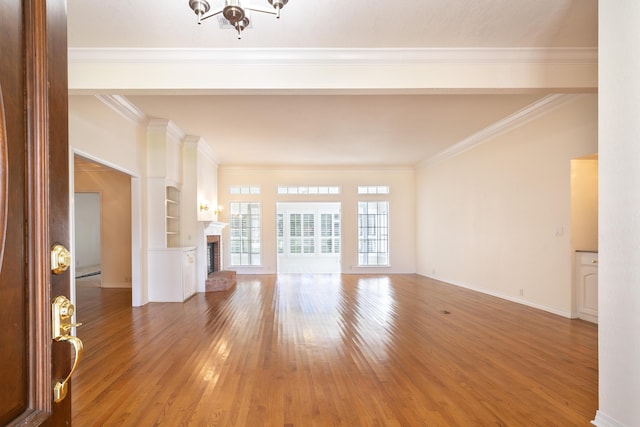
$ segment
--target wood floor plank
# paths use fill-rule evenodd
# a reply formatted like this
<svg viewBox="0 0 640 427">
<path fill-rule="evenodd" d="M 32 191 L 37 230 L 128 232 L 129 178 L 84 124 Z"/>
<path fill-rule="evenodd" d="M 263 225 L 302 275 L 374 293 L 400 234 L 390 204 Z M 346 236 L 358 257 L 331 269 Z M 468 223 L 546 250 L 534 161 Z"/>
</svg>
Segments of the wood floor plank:
<svg viewBox="0 0 640 427">
<path fill-rule="evenodd" d="M 85 354 L 73 382 L 73 421 L 76 426 L 516 426 L 589 426 L 597 408 L 597 326 L 580 320 L 570 320 L 510 302 L 414 275 L 369 276 L 355 275 L 333 275 L 239 276 L 237 285 L 229 291 L 196 295 L 184 303 L 150 303 L 143 307 L 130 308 L 131 294 L 128 290 L 78 287 L 77 315 L 83 326 L 77 330 L 85 345 Z"/>
</svg>

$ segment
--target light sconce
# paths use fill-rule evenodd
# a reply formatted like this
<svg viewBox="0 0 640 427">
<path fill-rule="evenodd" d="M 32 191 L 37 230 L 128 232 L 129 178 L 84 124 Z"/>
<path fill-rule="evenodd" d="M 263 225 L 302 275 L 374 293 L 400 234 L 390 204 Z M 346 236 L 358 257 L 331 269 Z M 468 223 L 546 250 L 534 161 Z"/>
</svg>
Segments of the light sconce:
<svg viewBox="0 0 640 427">
<path fill-rule="evenodd" d="M 221 206 L 219 205 L 214 212 L 215 216 L 216 215 L 220 214 L 223 210 L 223 206 Z"/>
<path fill-rule="evenodd" d="M 287 4 L 289 0 L 267 0 L 273 8 L 262 7 L 251 5 L 242 5 L 240 0 L 225 0 L 223 6 L 210 12 L 211 8 L 208 0 L 189 0 L 189 6 L 197 16 L 199 25 L 204 20 L 217 15 L 221 14 L 228 23 L 237 31 L 239 40 L 241 37 L 241 32 L 249 26 L 250 22 L 247 11 L 251 11 L 275 15 L 279 20 L 281 9 Z"/>
<path fill-rule="evenodd" d="M 199 210 L 202 211 L 208 211 L 209 209 L 209 202 L 205 201 L 201 202 L 200 201 Z"/>
</svg>

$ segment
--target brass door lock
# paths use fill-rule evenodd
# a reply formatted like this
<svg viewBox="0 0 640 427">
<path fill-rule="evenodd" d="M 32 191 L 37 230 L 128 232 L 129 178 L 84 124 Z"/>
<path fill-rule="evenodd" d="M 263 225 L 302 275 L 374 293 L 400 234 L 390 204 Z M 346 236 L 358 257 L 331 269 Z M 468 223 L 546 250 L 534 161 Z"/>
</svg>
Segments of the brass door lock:
<svg viewBox="0 0 640 427">
<path fill-rule="evenodd" d="M 55 244 L 51 250 L 51 269 L 54 274 L 61 274 L 67 270 L 70 266 L 72 261 L 70 252 L 61 244 Z"/>
<path fill-rule="evenodd" d="M 75 350 L 75 358 L 71 370 L 64 380 L 60 380 L 54 381 L 53 396 L 53 400 L 57 403 L 63 400 L 67 396 L 68 390 L 68 384 L 71 377 L 76 370 L 83 354 L 83 343 L 78 337 L 70 335 L 71 328 L 81 326 L 81 323 L 73 324 L 70 322 L 74 312 L 74 305 L 64 296 L 57 296 L 52 303 L 52 337 L 54 341 L 61 342 L 68 342 L 72 344 Z"/>
</svg>

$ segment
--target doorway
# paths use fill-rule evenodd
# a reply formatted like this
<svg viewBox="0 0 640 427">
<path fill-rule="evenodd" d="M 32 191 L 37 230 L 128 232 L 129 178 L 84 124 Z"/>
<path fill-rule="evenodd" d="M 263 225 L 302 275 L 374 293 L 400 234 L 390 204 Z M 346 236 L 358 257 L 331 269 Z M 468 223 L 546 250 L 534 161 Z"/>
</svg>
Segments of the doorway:
<svg viewBox="0 0 640 427">
<path fill-rule="evenodd" d="M 75 155 L 73 163 L 74 167 L 73 177 L 74 187 L 74 214 L 73 225 L 75 246 L 73 250 L 75 261 L 76 277 L 84 276 L 83 282 L 91 282 L 91 286 L 98 286 L 104 288 L 132 288 L 132 176 L 79 155 Z"/>
<path fill-rule="evenodd" d="M 598 319 L 598 157 L 597 153 L 592 155 L 571 160 L 571 244 L 573 259 L 573 295 L 574 305 L 573 310 L 578 318 L 596 323 Z"/>
<path fill-rule="evenodd" d="M 341 204 L 336 202 L 317 203 L 277 203 L 276 221 L 277 273 L 341 273 Z"/>
</svg>

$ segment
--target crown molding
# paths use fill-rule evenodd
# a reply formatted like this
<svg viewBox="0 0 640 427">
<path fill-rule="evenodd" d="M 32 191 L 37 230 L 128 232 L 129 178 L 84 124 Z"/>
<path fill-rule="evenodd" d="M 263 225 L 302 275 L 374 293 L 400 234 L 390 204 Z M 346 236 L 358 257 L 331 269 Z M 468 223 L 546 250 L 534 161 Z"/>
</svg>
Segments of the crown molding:
<svg viewBox="0 0 640 427">
<path fill-rule="evenodd" d="M 170 120 L 159 118 L 153 118 L 149 120 L 147 127 L 148 130 L 153 130 L 162 133 L 166 133 L 167 136 L 173 139 L 180 145 L 182 145 L 185 135 L 181 128 L 174 122 Z"/>
<path fill-rule="evenodd" d="M 431 157 L 419 163 L 418 167 L 434 165 L 468 151 L 485 143 L 499 135 L 521 126 L 546 114 L 580 97 L 585 96 L 584 94 L 553 94 L 542 97 L 533 103 L 514 113 L 502 119 Z"/>
<path fill-rule="evenodd" d="M 143 124 L 149 119 L 144 112 L 126 98 L 126 97 L 119 95 L 96 95 L 96 98 L 102 102 L 111 109 L 133 124 Z"/>
<path fill-rule="evenodd" d="M 336 173 L 337 171 L 342 173 L 369 174 L 374 173 L 378 175 L 386 173 L 405 172 L 413 173 L 416 168 L 412 165 L 388 165 L 382 164 L 360 165 L 324 165 L 320 164 L 316 165 L 312 164 L 304 165 L 282 164 L 220 164 L 218 170 L 222 173 L 242 174 L 250 172 L 269 173 L 278 174 L 284 172 L 288 172 L 295 173 L 300 172 L 331 175 Z"/>
<path fill-rule="evenodd" d="M 250 49 L 213 48 L 209 49 L 181 48 L 70 48 L 68 52 L 69 63 L 192 63 L 220 64 L 224 65 L 313 64 L 335 64 L 339 65 L 376 64 L 384 65 L 403 64 L 452 63 L 538 63 L 555 64 L 560 63 L 593 64 L 598 62 L 598 49 L 594 48 L 383 48 L 361 49 L 353 48 L 331 49 L 320 48 L 312 49 L 287 49 L 281 48 Z"/>
<path fill-rule="evenodd" d="M 184 144 L 191 144 L 195 145 L 198 154 L 203 156 L 217 166 L 219 165 L 219 161 L 216 156 L 213 149 L 203 137 L 196 135 L 187 135 L 184 139 Z"/>
</svg>

